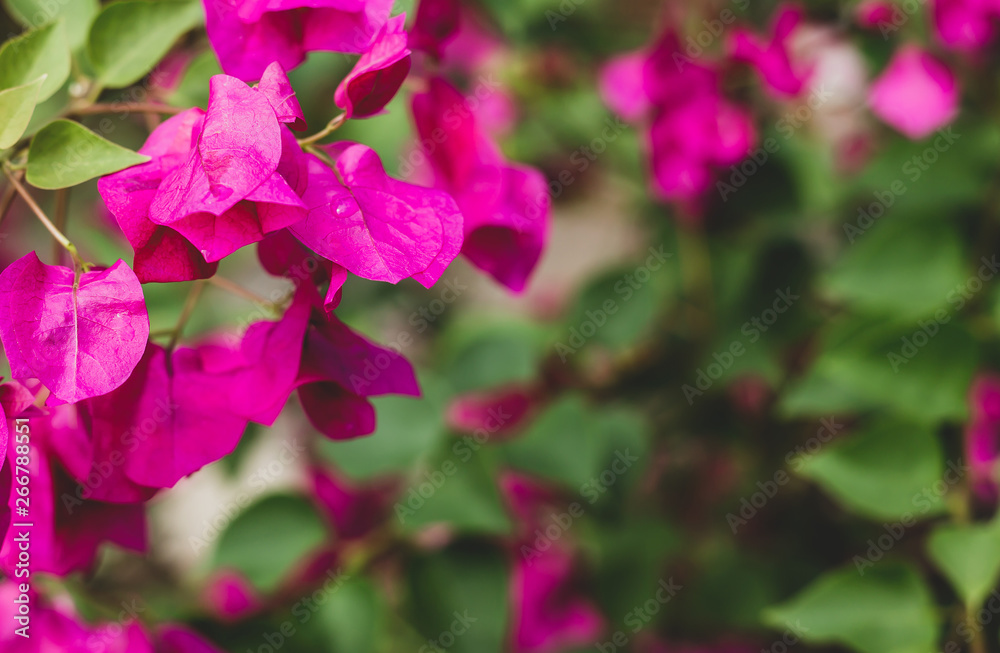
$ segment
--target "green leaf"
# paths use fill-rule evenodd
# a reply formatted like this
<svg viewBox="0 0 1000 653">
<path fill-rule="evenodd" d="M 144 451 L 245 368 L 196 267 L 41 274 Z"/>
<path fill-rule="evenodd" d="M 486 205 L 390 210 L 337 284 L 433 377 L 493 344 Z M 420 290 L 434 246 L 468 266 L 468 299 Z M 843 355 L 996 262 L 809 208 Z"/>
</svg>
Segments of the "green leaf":
<svg viewBox="0 0 1000 653">
<path fill-rule="evenodd" d="M 852 566 L 823 576 L 787 603 L 765 611 L 764 621 L 776 629 L 787 629 L 807 643 L 817 645 L 842 644 L 862 653 L 931 653 L 935 650 L 938 628 L 934 600 L 923 579 L 907 565 L 885 562 L 870 569 L 862 576 Z"/>
<path fill-rule="evenodd" d="M 54 94 L 68 78 L 70 73 L 70 54 L 66 33 L 61 20 L 26 33 L 8 41 L 0 49 L 0 89 L 9 89 L 31 83 L 40 77 L 46 75 L 37 97 L 37 102 L 42 102 Z"/>
<path fill-rule="evenodd" d="M 833 325 L 825 335 L 821 353 L 807 375 L 791 388 L 780 406 L 787 416 L 819 416 L 878 407 L 887 408 L 902 417 L 927 424 L 935 424 L 947 419 L 962 421 L 968 417 L 967 391 L 980 360 L 976 341 L 949 315 L 943 324 L 934 318 L 894 323 L 873 319 L 856 319 Z"/>
<path fill-rule="evenodd" d="M 375 586 L 368 579 L 355 577 L 349 579 L 329 593 L 325 602 L 319 604 L 318 620 L 323 634 L 327 640 L 330 653 L 373 653 L 384 629 L 385 615 L 385 607 Z"/>
<path fill-rule="evenodd" d="M 75 51 L 85 44 L 88 31 L 99 8 L 97 0 L 3 0 L 3 4 L 7 11 L 18 23 L 27 28 L 44 25 L 58 18 L 62 18 L 68 37 L 70 48 Z"/>
<path fill-rule="evenodd" d="M 1000 528 L 997 522 L 983 525 L 964 525 L 944 524 L 935 529 L 928 541 L 928 550 L 932 559 L 950 580 L 965 603 L 970 613 L 976 611 L 1000 578 Z"/>
<path fill-rule="evenodd" d="M 485 460 L 486 456 L 483 450 L 475 451 L 471 445 L 480 445 L 458 442 L 447 450 L 449 455 L 439 459 L 426 470 L 411 478 L 410 488 L 400 495 L 394 509 L 405 530 L 415 531 L 434 524 L 446 524 L 456 531 L 471 533 L 506 534 L 510 532 L 511 523 L 498 488 L 496 469 Z"/>
<path fill-rule="evenodd" d="M 536 419 L 526 432 L 502 448 L 507 461 L 512 467 L 562 483 L 582 494 L 593 504 L 603 493 L 600 488 L 606 489 L 620 481 L 623 476 L 633 481 L 640 474 L 637 459 L 642 460 L 646 446 L 646 426 L 642 416 L 629 410 L 604 407 L 598 410 L 588 406 L 580 396 L 571 395 L 557 403 Z M 622 472 L 613 469 L 607 483 L 593 483 L 614 464 Z M 622 462 L 614 463 L 619 455 Z"/>
<path fill-rule="evenodd" d="M 503 322 L 484 327 L 477 325 L 468 328 L 461 324 L 449 331 L 444 340 L 452 349 L 448 358 L 449 379 L 453 387 L 463 392 L 497 388 L 505 385 L 529 382 L 535 379 L 544 349 L 537 329 L 531 325 L 513 322 Z"/>
<path fill-rule="evenodd" d="M 439 383 L 432 379 L 421 376 L 420 383 L 423 396 L 419 398 L 392 396 L 375 398 L 371 400 L 376 409 L 378 422 L 375 434 L 347 441 L 333 441 L 321 439 L 318 445 L 320 455 L 335 464 L 339 470 L 352 479 L 363 480 L 378 476 L 409 471 L 421 459 L 434 453 L 445 434 L 443 420 L 444 393 Z"/>
<path fill-rule="evenodd" d="M 212 76 L 224 73 L 213 50 L 208 49 L 191 61 L 175 91 L 168 100 L 171 104 L 187 108 L 197 106 L 206 109 L 209 96 L 209 84 Z"/>
<path fill-rule="evenodd" d="M 46 78 L 43 76 L 31 83 L 2 91 L 0 91 L 0 150 L 9 148 L 18 142 L 26 130 L 35 107 L 39 89 Z"/>
<path fill-rule="evenodd" d="M 870 518 L 900 520 L 905 523 L 941 513 L 945 509 L 944 495 L 949 487 L 952 474 L 945 472 L 940 444 L 932 429 L 896 420 L 882 419 L 856 434 L 830 444 L 814 455 L 801 458 L 800 473 L 818 483 L 846 507 Z"/>
<path fill-rule="evenodd" d="M 200 23 L 202 19 L 201 3 L 184 0 L 159 0 L 155 2 L 140 0 L 125 0 L 107 5 L 101 12 L 91 28 L 88 43 L 89 58 L 98 76 L 98 82 L 106 87 L 119 88 L 127 86 L 137 81 L 150 71 L 170 49 L 179 37 Z"/>
<path fill-rule="evenodd" d="M 448 653 L 500 653 L 505 650 L 509 610 L 508 587 L 510 571 L 504 555 L 500 551 L 483 545 L 483 543 L 452 545 L 446 550 L 413 560 L 408 568 L 414 626 L 431 641 L 438 641 L 444 633 L 450 633 L 454 643 L 446 647 Z"/>
<path fill-rule="evenodd" d="M 255 587 L 265 593 L 273 591 L 302 561 L 304 557 L 316 551 L 328 541 L 330 535 L 324 521 L 309 502 L 301 498 L 287 495 L 277 495 L 267 497 L 249 507 L 230 523 L 219 539 L 214 559 L 216 568 L 234 569 L 244 574 Z"/>
<path fill-rule="evenodd" d="M 961 241 L 953 223 L 926 218 L 915 223 L 908 215 L 894 219 L 888 219 L 859 236 L 836 267 L 825 278 L 825 287 L 831 295 L 868 311 L 914 318 L 932 314 L 935 310 L 945 306 L 952 291 L 967 280 Z"/>
<path fill-rule="evenodd" d="M 56 120 L 40 130 L 33 139 L 29 151 L 26 177 L 28 182 L 37 188 L 48 189 L 58 189 L 76 185 L 93 178 L 109 174 L 151 160 L 148 156 L 142 155 L 110 142 L 76 122 L 67 120 Z"/>
</svg>

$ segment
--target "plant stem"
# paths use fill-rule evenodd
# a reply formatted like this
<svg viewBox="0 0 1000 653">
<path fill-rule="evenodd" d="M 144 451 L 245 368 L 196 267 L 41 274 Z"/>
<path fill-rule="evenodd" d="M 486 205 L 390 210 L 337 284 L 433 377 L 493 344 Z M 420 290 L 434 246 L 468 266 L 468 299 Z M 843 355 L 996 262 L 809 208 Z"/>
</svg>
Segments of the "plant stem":
<svg viewBox="0 0 1000 653">
<path fill-rule="evenodd" d="M 250 291 L 225 278 L 216 275 L 207 280 L 208 282 L 217 287 L 230 293 L 255 303 L 272 306 L 274 303 Z"/>
<path fill-rule="evenodd" d="M 55 201 L 54 226 L 61 232 L 65 232 L 69 200 L 70 188 L 64 188 L 56 190 Z M 59 262 L 61 253 L 59 243 L 54 242 L 53 247 L 53 259 Z"/>
<path fill-rule="evenodd" d="M 191 288 L 186 299 L 177 323 L 173 330 L 167 349 L 171 351 L 175 348 L 186 324 L 189 320 L 206 285 L 206 280 L 196 280 Z"/>
<path fill-rule="evenodd" d="M 70 109 L 66 114 L 79 116 L 87 115 L 113 113 L 136 113 L 159 114 L 178 114 L 186 109 L 165 104 L 143 103 L 99 103 Z"/>
<path fill-rule="evenodd" d="M 8 184 L 2 197 L 0 197 L 0 223 L 2 221 L 10 209 L 17 194 L 16 187 L 12 184 Z M 17 171 L 13 174 L 20 180 L 24 173 L 23 171 Z"/>
<path fill-rule="evenodd" d="M 49 219 L 7 166 L 4 166 L 4 173 L 10 182 L 42 224 L 59 244 L 69 252 L 77 270 L 85 271 L 91 267 L 81 259 L 75 246 L 68 239 Z"/>
<path fill-rule="evenodd" d="M 336 130 L 346 122 L 346 113 L 343 113 L 331 119 L 324 129 L 313 135 L 305 138 L 298 141 L 301 146 L 306 146 L 321 140 Z"/>
</svg>

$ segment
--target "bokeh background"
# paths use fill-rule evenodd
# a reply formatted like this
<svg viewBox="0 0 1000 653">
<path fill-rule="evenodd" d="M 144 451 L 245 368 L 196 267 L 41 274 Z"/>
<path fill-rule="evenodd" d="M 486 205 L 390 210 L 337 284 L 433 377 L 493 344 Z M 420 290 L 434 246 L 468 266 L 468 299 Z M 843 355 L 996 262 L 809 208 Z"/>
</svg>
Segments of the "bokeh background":
<svg viewBox="0 0 1000 653">
<path fill-rule="evenodd" d="M 379 423 L 374 435 L 345 443 L 321 439 L 293 404 L 270 430 L 253 424 L 235 453 L 151 501 L 152 551 L 144 557 L 106 547 L 94 572 L 48 583 L 91 619 L 185 622 L 231 653 L 437 653 L 720 652 L 810 650 L 915 653 L 1000 650 L 994 592 L 1000 570 L 1000 526 L 994 526 L 997 481 L 990 371 L 998 365 L 1000 99 L 996 45 L 989 38 L 1000 10 L 985 2 L 811 2 L 783 45 L 795 68 L 810 71 L 795 93 L 776 93 L 759 68 L 731 55 L 734 30 L 747 29 L 767 43 L 782 6 L 765 0 L 463 0 L 460 39 L 450 67 L 508 158 L 542 169 L 550 185 L 554 222 L 545 254 L 525 293 L 514 295 L 460 260 L 433 289 L 350 280 L 338 316 L 376 342 L 398 348 L 417 366 L 423 398 L 375 398 Z M 649 164 L 658 148 L 690 146 L 649 138 L 648 117 L 620 115 L 629 80 L 607 65 L 653 44 L 672 29 L 684 58 L 717 71 L 719 90 L 754 126 L 753 156 L 709 165 L 710 181 L 696 192 L 663 193 Z M 186 332 L 191 337 L 274 317 L 291 286 L 262 272 L 253 247 L 225 260 L 219 273 L 255 293 L 262 302 L 209 287 Z M 423 168 L 408 105 L 417 83 L 406 85 L 383 116 L 350 122 L 335 135 L 376 147 L 391 175 L 419 182 Z M 38 192 L 45 208 L 69 201 L 68 235 L 96 261 L 131 257 L 92 183 L 64 195 Z M 192 34 L 174 49 L 178 73 L 149 93 L 179 106 L 205 105 L 209 77 L 221 71 L 203 35 Z M 314 52 L 290 76 L 311 126 L 330 119 L 332 93 L 355 59 Z M 917 47 L 953 77 L 914 81 L 878 111 L 872 90 L 898 53 Z M 30 249 L 49 253 L 52 243 L 20 204 L 4 220 L 0 257 L 6 265 Z M 172 327 L 189 284 L 146 284 L 153 331 Z M 138 149 L 149 131 L 143 117 L 118 118 L 111 140 Z M 680 128 L 690 136 L 718 117 L 702 106 Z M 973 45 L 947 34 L 957 15 L 967 17 L 957 30 L 984 29 Z M 4 32 L 14 31 L 21 0 L 5 0 Z M 959 96 L 954 111 L 941 110 L 948 94 Z M 917 136 L 906 125 L 935 123 Z"/>
</svg>

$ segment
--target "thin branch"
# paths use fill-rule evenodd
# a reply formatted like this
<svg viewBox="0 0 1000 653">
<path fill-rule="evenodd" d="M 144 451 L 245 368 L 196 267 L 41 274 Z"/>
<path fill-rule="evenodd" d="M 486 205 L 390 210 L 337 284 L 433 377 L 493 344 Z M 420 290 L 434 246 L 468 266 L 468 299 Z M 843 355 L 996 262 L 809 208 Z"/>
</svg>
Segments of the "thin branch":
<svg viewBox="0 0 1000 653">
<path fill-rule="evenodd" d="M 70 188 L 63 188 L 56 191 L 55 200 L 54 225 L 61 233 L 66 231 L 67 213 L 68 211 Z M 56 241 L 53 245 L 53 259 L 59 262 L 61 253 L 60 244 Z"/>
<path fill-rule="evenodd" d="M 232 281 L 218 275 L 216 275 L 207 280 L 211 284 L 234 295 L 238 296 L 252 302 L 264 305 L 273 305 L 273 303 L 257 294 L 240 286 Z"/>
<path fill-rule="evenodd" d="M 305 138 L 298 141 L 301 146 L 306 146 L 319 141 L 331 134 L 346 122 L 346 113 L 342 113 L 335 117 L 328 123 L 324 129 L 311 136 Z"/>
<path fill-rule="evenodd" d="M 8 179 L 27 204 L 32 211 L 39 220 L 46 228 L 59 244 L 69 252 L 77 269 L 85 271 L 88 267 L 80 257 L 76 248 L 60 230 L 53 224 L 11 171 L 4 165 L 3 170 Z"/>
<path fill-rule="evenodd" d="M 1 223 L 12 206 L 17 193 L 16 187 L 12 184 L 8 184 L 2 197 L 0 197 L 0 223 Z M 19 170 L 13 173 L 20 180 L 23 176 L 25 171 Z"/>
<path fill-rule="evenodd" d="M 145 103 L 99 103 L 87 106 L 83 106 L 69 110 L 68 115 L 85 115 L 119 113 L 173 114 L 178 114 L 186 109 L 165 104 Z"/>
<path fill-rule="evenodd" d="M 205 280 L 196 280 L 188 294 L 177 323 L 173 330 L 167 349 L 172 351 L 176 346 L 178 341 L 197 304 L 206 284 Z"/>
</svg>

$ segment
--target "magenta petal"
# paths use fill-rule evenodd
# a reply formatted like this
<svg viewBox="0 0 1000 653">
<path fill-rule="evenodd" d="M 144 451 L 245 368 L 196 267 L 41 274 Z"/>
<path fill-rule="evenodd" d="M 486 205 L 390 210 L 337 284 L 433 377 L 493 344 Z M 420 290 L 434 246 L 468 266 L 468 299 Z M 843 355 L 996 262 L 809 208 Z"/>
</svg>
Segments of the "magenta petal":
<svg viewBox="0 0 1000 653">
<path fill-rule="evenodd" d="M 374 432 L 376 425 L 376 417 L 374 408 L 365 398 L 353 395 L 335 382 L 304 384 L 298 388 L 298 395 L 304 412 L 312 425 L 327 438 L 334 440 L 343 440 L 368 435 Z"/>
<path fill-rule="evenodd" d="M 413 48 L 427 52 L 437 58 L 441 58 L 445 46 L 457 33 L 460 23 L 460 0 L 420 0 L 413 26 L 410 33 L 410 42 Z"/>
<path fill-rule="evenodd" d="M 276 61 L 267 67 L 257 87 L 258 91 L 264 94 L 274 109 L 279 122 L 290 124 L 291 129 L 298 131 L 304 131 L 307 127 L 302 110 L 285 72 L 280 63 Z"/>
<path fill-rule="evenodd" d="M 229 210 L 270 177 L 276 171 L 282 152 L 281 130 L 274 111 L 266 97 L 236 78 L 225 75 L 216 75 L 211 80 L 209 106 L 196 148 L 191 150 L 187 159 L 180 167 L 166 175 L 150 206 L 150 217 L 155 223 L 169 226 L 187 216 L 203 212 L 218 216 Z"/>
<path fill-rule="evenodd" d="M 361 53 L 367 50 L 376 34 L 389 18 L 394 0 L 366 0 L 348 3 L 341 0 L 318 0 L 314 2 L 300 2 L 315 7 L 304 21 L 303 47 L 308 51 L 318 50 L 351 53 Z"/>
<path fill-rule="evenodd" d="M 522 556 L 516 561 L 513 582 L 516 619 L 515 640 L 518 653 L 554 653 L 571 648 L 590 646 L 604 629 L 604 620 L 591 603 L 580 597 L 567 596 L 566 586 L 572 578 L 572 557 L 556 547 L 525 560 Z"/>
<path fill-rule="evenodd" d="M 310 162 L 310 185 L 303 198 L 310 210 L 309 217 L 290 229 L 307 246 L 357 275 L 370 279 L 395 283 L 426 270 L 437 261 L 441 271 L 451 262 L 446 251 L 442 257 L 446 224 L 457 219 L 458 208 L 448 194 L 391 179 L 386 174 L 376 153 L 364 145 L 351 145 L 344 149 L 337 161 L 337 167 L 344 184 L 316 158 Z"/>
<path fill-rule="evenodd" d="M 405 13 L 390 19 L 383 27 L 369 50 L 363 54 L 352 70 L 336 89 L 335 100 L 337 105 L 345 110 L 346 118 L 361 118 L 371 116 L 381 112 L 397 93 L 409 71 L 411 63 L 405 28 Z"/>
<path fill-rule="evenodd" d="M 931 4 L 933 23 L 938 40 L 948 47 L 967 52 L 975 52 L 989 45 L 996 38 L 996 24 L 1000 16 L 1000 6 L 989 0 L 934 0 Z"/>
<path fill-rule="evenodd" d="M 950 123 L 957 115 L 960 94 L 956 78 L 947 66 L 917 46 L 908 45 L 902 47 L 894 56 L 887 68 L 871 88 L 869 98 L 873 112 L 883 120 L 913 140 L 919 140 Z"/>
<path fill-rule="evenodd" d="M 222 650 L 216 647 L 200 636 L 187 628 L 175 625 L 167 625 L 158 629 L 157 636 L 161 646 L 155 650 L 161 653 L 222 653 Z M 133 653 L 131 650 L 125 653 Z"/>
<path fill-rule="evenodd" d="M 777 9 L 774 15 L 771 40 L 765 43 L 755 35 L 743 29 L 738 29 L 732 33 L 730 45 L 733 58 L 739 61 L 744 61 L 755 67 L 764 80 L 769 90 L 779 97 L 793 97 L 801 93 L 811 72 L 797 70 L 792 58 L 788 41 L 794 31 L 802 21 L 803 13 L 802 8 L 795 5 L 783 5 Z"/>
<path fill-rule="evenodd" d="M 602 98 L 608 106 L 626 120 L 632 121 L 637 120 L 647 113 L 651 107 L 650 99 L 645 87 L 645 79 L 646 53 L 640 52 L 621 56 L 612 60 L 601 70 L 599 84 Z"/>
<path fill-rule="evenodd" d="M 353 539 L 362 537 L 378 526 L 386 516 L 387 509 L 394 496 L 394 482 L 374 484 L 355 485 L 332 473 L 319 468 L 314 468 L 311 475 L 314 495 L 317 501 L 327 514 L 332 522 L 338 539 Z"/>
<path fill-rule="evenodd" d="M 32 251 L 0 274 L 0 335 L 15 378 L 38 378 L 60 401 L 73 402 L 107 393 L 123 384 L 140 359 L 149 334 L 149 321 L 139 280 L 121 260 L 107 270 L 83 273 L 76 281 L 73 270 L 59 266 L 43 265 Z"/>
</svg>

